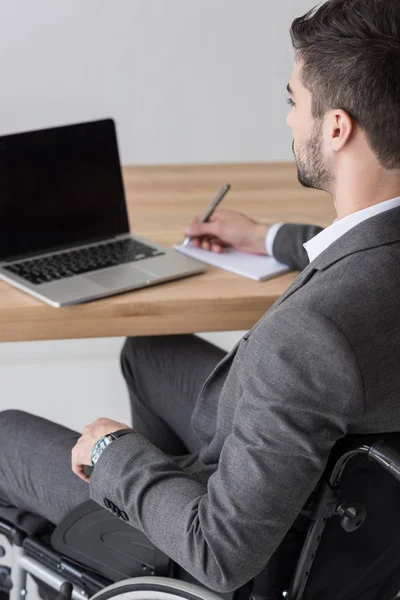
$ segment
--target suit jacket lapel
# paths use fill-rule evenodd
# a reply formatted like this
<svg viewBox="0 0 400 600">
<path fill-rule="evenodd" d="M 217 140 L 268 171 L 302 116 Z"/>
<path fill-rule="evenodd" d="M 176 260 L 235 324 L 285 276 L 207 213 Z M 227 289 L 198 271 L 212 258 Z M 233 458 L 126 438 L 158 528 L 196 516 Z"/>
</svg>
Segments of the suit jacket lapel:
<svg viewBox="0 0 400 600">
<path fill-rule="evenodd" d="M 269 312 L 281 303 L 301 287 L 309 280 L 316 270 L 311 264 L 302 271 L 298 277 L 268 311 Z M 258 326 L 264 317 L 264 315 L 237 343 L 234 347 L 218 364 L 211 373 L 208 378 L 209 379 L 227 362 L 235 355 L 239 345 L 243 339 L 246 340 L 254 329 Z"/>
<path fill-rule="evenodd" d="M 310 263 L 300 274 L 296 279 L 286 290 L 271 307 L 268 312 L 270 312 L 282 303 L 304 285 L 305 285 L 317 270 L 313 264 L 314 263 Z"/>
</svg>

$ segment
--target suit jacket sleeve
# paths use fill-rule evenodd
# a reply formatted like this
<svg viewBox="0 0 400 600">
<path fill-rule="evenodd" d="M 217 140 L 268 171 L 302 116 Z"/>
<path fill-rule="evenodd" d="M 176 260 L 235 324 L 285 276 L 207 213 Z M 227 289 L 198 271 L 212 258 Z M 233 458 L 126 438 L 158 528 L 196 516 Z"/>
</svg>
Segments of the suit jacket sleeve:
<svg viewBox="0 0 400 600">
<path fill-rule="evenodd" d="M 305 309 L 285 308 L 284 303 L 248 339 L 241 342 L 240 361 L 232 366 L 243 370 L 240 387 L 236 388 L 237 403 L 231 432 L 225 439 L 217 469 L 205 485 L 186 473 L 171 459 L 139 434 L 128 435 L 117 440 L 102 453 L 91 477 L 90 490 L 92 499 L 103 505 L 106 497 L 126 513 L 131 524 L 139 528 L 159 548 L 205 585 L 220 592 L 232 591 L 248 581 L 262 570 L 294 521 L 318 482 L 333 444 L 347 432 L 347 426 L 361 414 L 363 405 L 362 383 L 356 356 L 341 331 L 326 317 Z"/>
<path fill-rule="evenodd" d="M 273 256 L 280 262 L 287 265 L 296 270 L 303 270 L 309 263 L 309 259 L 306 251 L 302 245 L 307 242 L 323 230 L 322 228 L 314 225 L 307 225 L 286 223 L 282 225 L 279 229 L 275 237 L 273 245 Z"/>
</svg>

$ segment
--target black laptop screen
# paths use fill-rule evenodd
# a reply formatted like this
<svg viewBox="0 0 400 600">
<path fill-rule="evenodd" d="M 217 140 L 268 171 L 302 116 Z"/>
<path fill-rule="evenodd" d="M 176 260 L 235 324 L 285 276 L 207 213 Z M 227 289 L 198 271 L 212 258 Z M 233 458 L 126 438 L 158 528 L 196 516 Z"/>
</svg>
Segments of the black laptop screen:
<svg viewBox="0 0 400 600">
<path fill-rule="evenodd" d="M 98 240 L 127 232 L 129 228 L 114 123 L 111 119 L 86 123 L 0 137 L 0 261 L 24 255 Z"/>
</svg>

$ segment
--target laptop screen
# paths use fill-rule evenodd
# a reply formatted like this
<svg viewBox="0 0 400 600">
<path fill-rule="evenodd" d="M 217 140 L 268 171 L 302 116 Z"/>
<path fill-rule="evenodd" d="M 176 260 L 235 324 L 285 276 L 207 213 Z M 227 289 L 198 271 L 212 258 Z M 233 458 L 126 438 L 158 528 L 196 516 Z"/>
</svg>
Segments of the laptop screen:
<svg viewBox="0 0 400 600">
<path fill-rule="evenodd" d="M 0 260 L 86 243 L 128 232 L 129 228 L 114 123 L 111 119 L 10 135 L 0 137 Z"/>
</svg>

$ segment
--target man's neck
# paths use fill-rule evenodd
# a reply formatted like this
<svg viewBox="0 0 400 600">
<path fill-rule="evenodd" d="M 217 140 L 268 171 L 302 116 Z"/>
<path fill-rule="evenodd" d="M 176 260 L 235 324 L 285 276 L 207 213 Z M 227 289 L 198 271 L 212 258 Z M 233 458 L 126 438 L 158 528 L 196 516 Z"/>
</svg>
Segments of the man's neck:
<svg viewBox="0 0 400 600">
<path fill-rule="evenodd" d="M 336 210 L 338 219 L 341 219 L 354 213 L 367 208 L 384 202 L 400 196 L 400 181 L 392 182 L 392 185 L 385 185 L 381 182 L 365 181 L 361 186 L 359 181 L 357 186 L 355 181 L 353 185 L 349 185 L 343 193 L 337 192 L 334 197 L 334 203 Z"/>
</svg>

